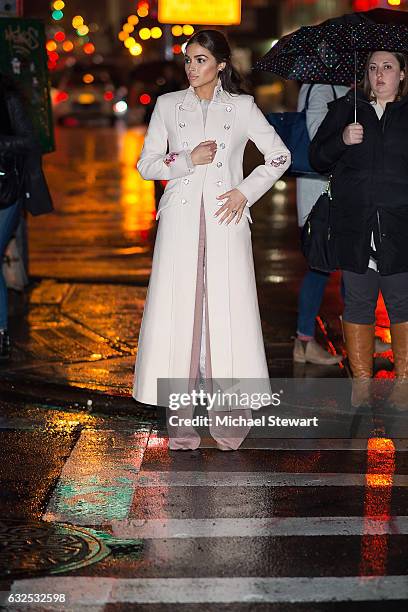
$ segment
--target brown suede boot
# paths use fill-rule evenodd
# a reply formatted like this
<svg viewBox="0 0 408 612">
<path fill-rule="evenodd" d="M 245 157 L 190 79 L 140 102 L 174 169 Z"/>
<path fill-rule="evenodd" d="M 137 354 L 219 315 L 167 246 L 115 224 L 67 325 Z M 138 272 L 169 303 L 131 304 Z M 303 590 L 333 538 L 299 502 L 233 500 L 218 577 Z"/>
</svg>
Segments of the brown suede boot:
<svg viewBox="0 0 408 612">
<path fill-rule="evenodd" d="M 343 320 L 343 330 L 348 358 L 353 377 L 353 382 L 351 402 L 353 407 L 361 407 L 370 405 L 370 393 L 371 379 L 373 375 L 373 359 L 375 336 L 375 324 L 367 325 L 350 323 Z"/>
<path fill-rule="evenodd" d="M 394 366 L 395 380 L 393 390 L 389 398 L 391 405 L 398 409 L 408 409 L 408 322 L 396 324 L 391 325 L 392 348 L 394 357 Z"/>
</svg>

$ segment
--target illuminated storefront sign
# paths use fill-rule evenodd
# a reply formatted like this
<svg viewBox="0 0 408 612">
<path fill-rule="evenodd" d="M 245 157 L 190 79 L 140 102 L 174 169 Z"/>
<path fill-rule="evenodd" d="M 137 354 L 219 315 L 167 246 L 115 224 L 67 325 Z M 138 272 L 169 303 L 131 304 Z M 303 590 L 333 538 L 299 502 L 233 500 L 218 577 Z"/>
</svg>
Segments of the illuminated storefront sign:
<svg viewBox="0 0 408 612">
<path fill-rule="evenodd" d="M 162 23 L 200 24 L 209 25 L 238 25 L 241 21 L 241 0 L 159 0 L 158 5 L 158 21 Z"/>
</svg>

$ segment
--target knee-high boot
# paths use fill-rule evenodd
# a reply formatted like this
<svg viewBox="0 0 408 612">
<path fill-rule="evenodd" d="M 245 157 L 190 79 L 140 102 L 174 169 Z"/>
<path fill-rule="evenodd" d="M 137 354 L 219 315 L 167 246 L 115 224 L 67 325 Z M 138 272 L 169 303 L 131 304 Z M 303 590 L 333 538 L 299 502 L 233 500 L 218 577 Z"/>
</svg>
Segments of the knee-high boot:
<svg viewBox="0 0 408 612">
<path fill-rule="evenodd" d="M 369 405 L 370 401 L 370 391 L 371 379 L 373 375 L 373 359 L 375 336 L 375 325 L 356 324 L 343 321 L 343 330 L 348 358 L 353 377 L 353 386 L 351 402 L 354 407 L 359 407 Z"/>
<path fill-rule="evenodd" d="M 395 380 L 394 387 L 389 399 L 392 405 L 398 408 L 408 408 L 408 322 L 392 324 L 391 329 L 392 347 L 394 358 L 394 364 Z"/>
</svg>

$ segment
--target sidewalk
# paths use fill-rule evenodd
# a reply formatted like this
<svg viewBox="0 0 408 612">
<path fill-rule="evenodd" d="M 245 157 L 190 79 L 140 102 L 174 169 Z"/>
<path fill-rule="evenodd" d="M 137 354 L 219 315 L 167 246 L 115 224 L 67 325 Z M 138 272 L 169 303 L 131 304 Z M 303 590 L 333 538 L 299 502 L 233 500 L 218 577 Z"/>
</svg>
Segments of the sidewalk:
<svg viewBox="0 0 408 612">
<path fill-rule="evenodd" d="M 20 310 L 10 319 L 10 330 L 13 341 L 13 357 L 11 363 L 0 366 L 0 397 L 76 409 L 135 414 L 149 410 L 133 401 L 131 391 L 138 336 L 150 271 L 155 223 L 155 210 L 152 184 L 141 179 L 133 166 L 143 141 L 143 134 L 136 131 L 121 133 L 101 130 L 97 133 L 65 130 L 58 133 L 59 146 L 56 153 L 46 158 L 46 171 L 56 206 L 56 213 L 40 219 L 30 219 L 30 271 L 35 281 L 25 297 L 24 314 Z M 293 336 L 296 330 L 297 293 L 306 267 L 299 248 L 299 234 L 296 219 L 295 182 L 291 179 L 282 181 L 251 210 L 254 222 L 251 226 L 260 309 L 270 377 L 334 377 L 346 375 L 343 367 L 294 366 L 292 359 Z M 337 276 L 332 276 L 321 313 L 327 329 L 322 328 L 320 340 L 327 347 L 329 337 L 339 353 L 342 349 L 338 315 L 341 311 Z M 247 156 L 252 166 L 261 162 L 254 150 Z M 112 157 L 112 138 L 121 152 Z"/>
</svg>

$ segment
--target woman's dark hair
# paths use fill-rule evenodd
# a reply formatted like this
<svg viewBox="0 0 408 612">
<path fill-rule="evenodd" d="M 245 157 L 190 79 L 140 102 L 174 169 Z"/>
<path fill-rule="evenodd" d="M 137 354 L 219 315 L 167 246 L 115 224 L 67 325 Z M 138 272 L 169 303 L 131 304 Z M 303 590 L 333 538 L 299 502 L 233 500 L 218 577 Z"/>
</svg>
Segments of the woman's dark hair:
<svg viewBox="0 0 408 612">
<path fill-rule="evenodd" d="M 390 52 L 397 60 L 400 66 L 400 70 L 404 71 L 404 78 L 400 81 L 398 91 L 395 100 L 399 100 L 400 99 L 408 94 L 408 57 L 406 54 L 397 52 Z M 369 99 L 374 100 L 376 99 L 371 89 L 369 78 L 369 67 L 372 57 L 376 51 L 369 54 L 365 67 L 363 80 L 361 84 L 365 95 Z"/>
<path fill-rule="evenodd" d="M 241 86 L 241 78 L 238 72 L 233 66 L 231 60 L 231 50 L 228 42 L 224 34 L 217 30 L 207 29 L 196 32 L 187 42 L 186 49 L 191 44 L 195 43 L 207 49 L 215 58 L 218 63 L 225 62 L 225 68 L 220 73 L 220 78 L 223 89 L 232 94 L 238 94 L 243 93 Z"/>
</svg>

